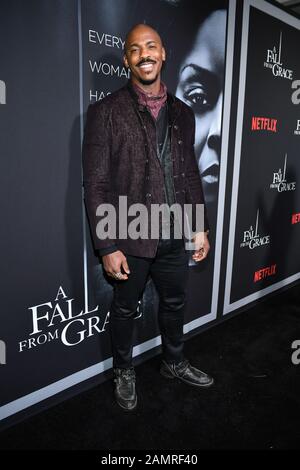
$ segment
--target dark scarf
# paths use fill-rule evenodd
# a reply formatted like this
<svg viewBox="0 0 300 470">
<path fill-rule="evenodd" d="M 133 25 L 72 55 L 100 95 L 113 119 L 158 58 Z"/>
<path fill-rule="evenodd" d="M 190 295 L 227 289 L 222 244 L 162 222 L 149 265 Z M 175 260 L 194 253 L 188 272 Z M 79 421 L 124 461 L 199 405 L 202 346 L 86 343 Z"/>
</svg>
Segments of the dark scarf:
<svg viewBox="0 0 300 470">
<path fill-rule="evenodd" d="M 156 120 L 159 114 L 160 110 L 165 103 L 167 99 L 167 88 L 165 84 L 161 82 L 159 94 L 155 96 L 151 94 L 148 94 L 137 85 L 133 84 L 134 89 L 137 94 L 139 104 L 147 107 L 151 114 L 154 118 Z"/>
</svg>

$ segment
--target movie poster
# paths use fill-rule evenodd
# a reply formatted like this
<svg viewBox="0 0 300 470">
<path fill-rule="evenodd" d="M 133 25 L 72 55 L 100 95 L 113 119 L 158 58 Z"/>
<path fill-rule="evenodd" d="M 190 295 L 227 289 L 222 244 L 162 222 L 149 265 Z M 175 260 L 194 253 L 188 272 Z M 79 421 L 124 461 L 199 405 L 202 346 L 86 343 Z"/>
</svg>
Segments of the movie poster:
<svg viewBox="0 0 300 470">
<path fill-rule="evenodd" d="M 299 232 L 300 210 L 300 173 L 299 158 L 300 130 L 299 95 L 300 62 L 296 45 L 300 39 L 300 21 L 268 4 L 255 1 L 248 1 L 244 10 L 243 36 L 240 79 L 240 94 L 237 131 L 229 248 L 225 305 L 227 311 L 232 310 L 285 285 L 299 278 L 300 264 Z"/>
</svg>

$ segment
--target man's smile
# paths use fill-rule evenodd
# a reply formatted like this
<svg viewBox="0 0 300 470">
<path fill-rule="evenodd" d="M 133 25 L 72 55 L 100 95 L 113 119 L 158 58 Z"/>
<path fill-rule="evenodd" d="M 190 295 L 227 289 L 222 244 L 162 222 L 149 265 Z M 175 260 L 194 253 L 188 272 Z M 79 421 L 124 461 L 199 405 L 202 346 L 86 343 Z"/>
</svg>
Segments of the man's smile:
<svg viewBox="0 0 300 470">
<path fill-rule="evenodd" d="M 148 60 L 146 61 L 142 61 L 138 64 L 137 65 L 138 68 L 146 72 L 152 72 L 156 63 L 156 62 L 152 60 Z"/>
<path fill-rule="evenodd" d="M 153 63 L 145 63 L 143 64 L 138 67 L 146 71 L 152 71 L 153 69 Z"/>
</svg>

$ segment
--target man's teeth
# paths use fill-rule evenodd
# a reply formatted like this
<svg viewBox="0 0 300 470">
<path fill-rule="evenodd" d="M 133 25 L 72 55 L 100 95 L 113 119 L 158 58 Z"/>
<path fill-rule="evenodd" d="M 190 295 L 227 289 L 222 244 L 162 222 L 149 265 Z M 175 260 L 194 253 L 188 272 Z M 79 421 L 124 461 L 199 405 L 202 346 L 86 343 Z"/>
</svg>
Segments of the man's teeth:
<svg viewBox="0 0 300 470">
<path fill-rule="evenodd" d="M 153 68 L 153 64 L 151 63 L 147 63 L 149 64 L 144 64 L 140 65 L 140 68 L 147 70 L 149 70 Z"/>
</svg>

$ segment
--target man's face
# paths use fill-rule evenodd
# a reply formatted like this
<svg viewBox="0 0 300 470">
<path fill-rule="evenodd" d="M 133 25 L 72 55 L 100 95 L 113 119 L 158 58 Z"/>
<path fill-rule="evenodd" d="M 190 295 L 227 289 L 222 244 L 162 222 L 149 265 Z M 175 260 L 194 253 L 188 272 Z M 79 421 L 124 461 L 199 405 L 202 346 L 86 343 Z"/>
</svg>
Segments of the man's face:
<svg viewBox="0 0 300 470">
<path fill-rule="evenodd" d="M 217 197 L 221 140 L 221 119 L 223 95 L 223 81 L 225 50 L 226 12 L 222 10 L 218 10 L 210 15 L 202 24 L 197 34 L 196 39 L 191 50 L 181 65 L 176 95 L 193 108 L 196 120 L 195 150 L 202 179 L 204 193 L 206 202 L 213 202 Z"/>
<path fill-rule="evenodd" d="M 158 33 L 151 28 L 145 25 L 139 25 L 130 32 L 125 45 L 125 51 L 124 62 L 126 66 L 130 68 L 132 81 L 138 84 L 149 85 L 160 79 L 160 74 L 163 62 L 165 59 L 165 51 L 163 47 Z"/>
</svg>

